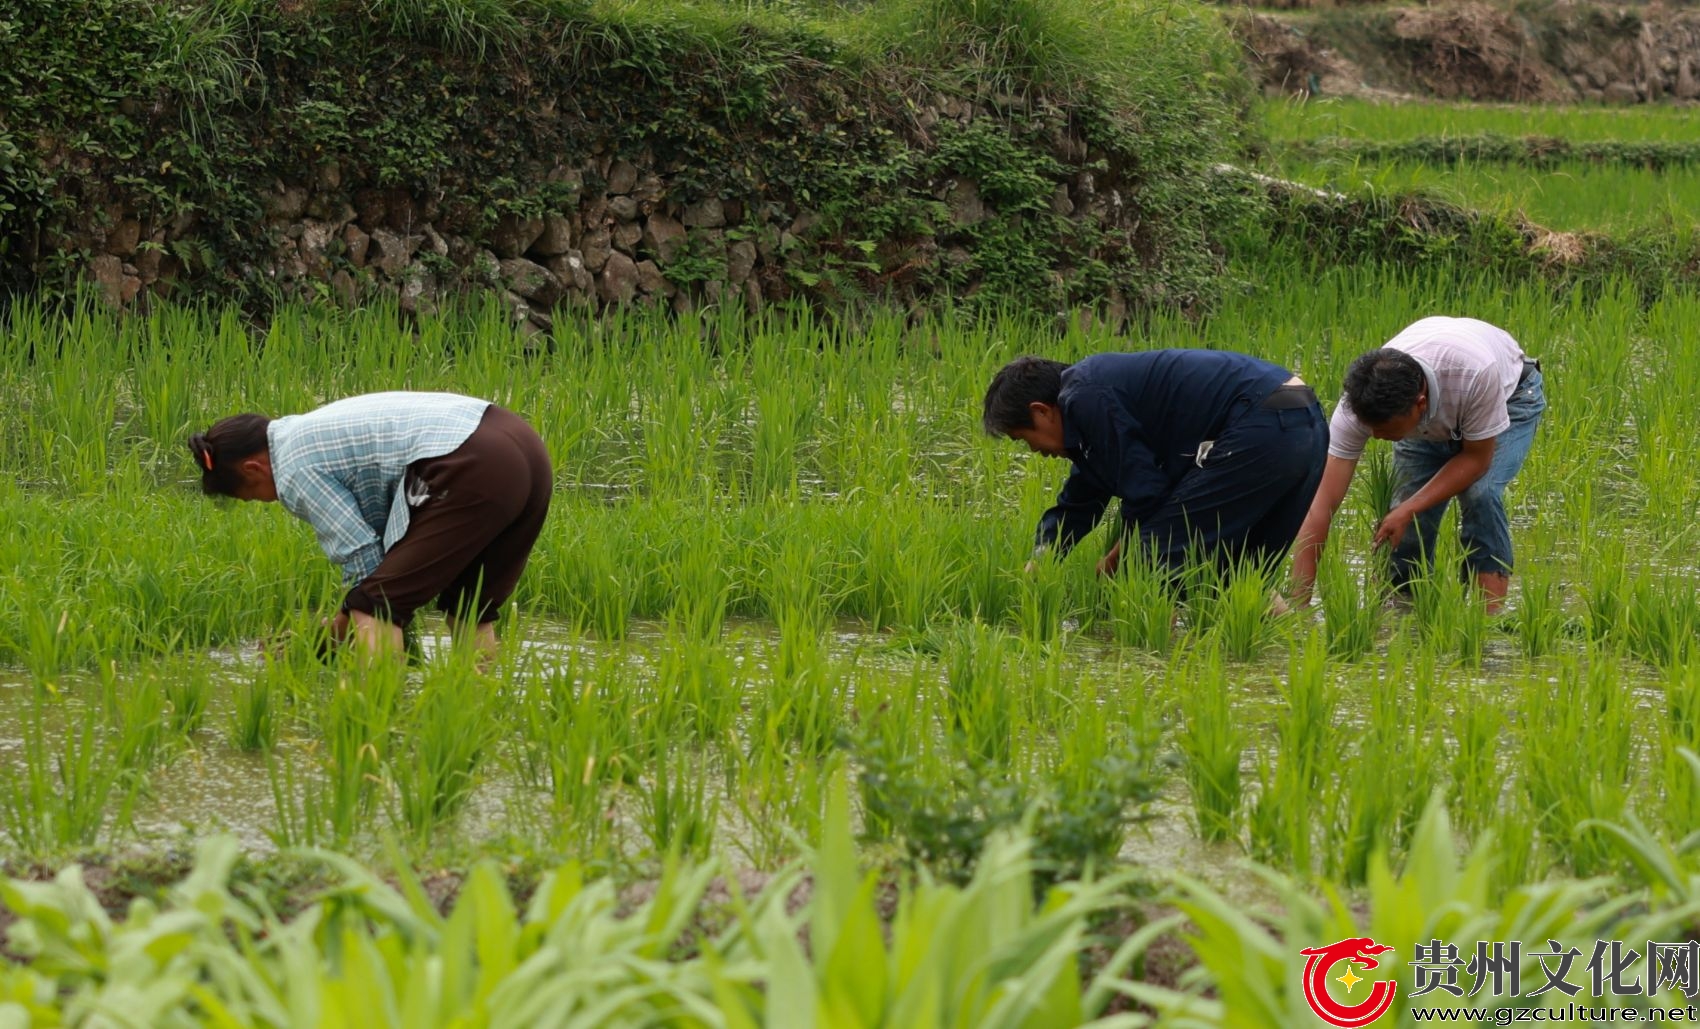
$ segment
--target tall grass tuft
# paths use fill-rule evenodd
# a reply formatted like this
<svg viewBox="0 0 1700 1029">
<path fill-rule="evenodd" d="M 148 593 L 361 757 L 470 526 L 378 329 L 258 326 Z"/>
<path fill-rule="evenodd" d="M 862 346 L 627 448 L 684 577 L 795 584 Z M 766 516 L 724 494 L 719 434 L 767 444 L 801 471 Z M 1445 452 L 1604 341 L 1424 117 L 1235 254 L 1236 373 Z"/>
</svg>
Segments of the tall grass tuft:
<svg viewBox="0 0 1700 1029">
<path fill-rule="evenodd" d="M 493 708 L 496 698 L 491 683 L 470 669 L 464 660 L 430 670 L 400 725 L 401 744 L 386 764 L 401 825 L 420 843 L 429 841 L 434 831 L 461 808 L 477 783 L 477 775 L 498 733 Z"/>
<path fill-rule="evenodd" d="M 1178 742 L 1184 759 L 1184 775 L 1192 801 L 1198 834 L 1204 840 L 1218 842 L 1237 838 L 1239 813 L 1243 797 L 1241 767 L 1248 736 L 1236 719 L 1227 678 L 1217 646 L 1207 644 L 1201 655 L 1186 659 L 1171 668 L 1183 723 Z"/>
</svg>

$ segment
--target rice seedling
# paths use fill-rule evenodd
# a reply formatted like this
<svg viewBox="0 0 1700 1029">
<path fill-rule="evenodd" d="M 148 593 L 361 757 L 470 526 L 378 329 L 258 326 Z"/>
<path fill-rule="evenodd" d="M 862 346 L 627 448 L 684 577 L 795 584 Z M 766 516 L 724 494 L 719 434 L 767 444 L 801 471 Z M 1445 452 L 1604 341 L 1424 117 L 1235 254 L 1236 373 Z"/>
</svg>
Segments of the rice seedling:
<svg viewBox="0 0 1700 1029">
<path fill-rule="evenodd" d="M 1509 717 L 1497 687 L 1464 688 L 1454 695 L 1455 707 L 1449 720 L 1452 735 L 1448 800 L 1448 809 L 1457 812 L 1456 822 L 1461 832 L 1472 835 L 1483 831 L 1494 822 L 1509 773 L 1503 747 Z"/>
<path fill-rule="evenodd" d="M 1451 651 L 1460 663 L 1468 667 L 1480 667 L 1491 625 L 1483 598 L 1473 584 L 1455 573 L 1457 546 L 1455 538 L 1443 526 L 1437 555 L 1428 573 L 1411 581 L 1406 590 L 1411 602 L 1420 634 L 1428 645 L 1442 652 Z"/>
<path fill-rule="evenodd" d="M 146 781 L 142 769 L 120 763 L 118 746 L 103 729 L 99 709 L 91 705 L 63 706 L 37 694 L 29 706 L 19 761 L 0 767 L 0 826 L 16 849 L 28 854 L 60 853 L 94 844 L 104 830 L 120 830 L 127 824 L 139 791 Z"/>
<path fill-rule="evenodd" d="M 1562 638 L 1566 621 L 1559 584 L 1553 569 L 1540 562 L 1526 562 L 1518 570 L 1518 589 L 1517 602 L 1510 612 L 1510 624 L 1515 628 L 1520 647 L 1529 658 L 1538 658 L 1554 652 Z"/>
<path fill-rule="evenodd" d="M 647 781 L 640 780 L 637 790 L 640 802 L 640 825 L 656 853 L 702 859 L 709 853 L 720 808 L 720 798 L 710 792 L 711 776 L 707 775 L 703 760 L 687 755 L 667 755 L 653 765 Z"/>
<path fill-rule="evenodd" d="M 1203 566 L 1204 574 L 1188 586 L 1189 610 L 1196 614 L 1195 627 L 1220 641 L 1225 655 L 1235 661 L 1249 661 L 1259 656 L 1276 638 L 1272 607 L 1275 580 L 1268 570 L 1248 562 L 1229 569 Z"/>
<path fill-rule="evenodd" d="M 1257 761 L 1258 792 L 1251 808 L 1248 824 L 1251 852 L 1260 860 L 1308 871 L 1312 866 L 1315 800 L 1329 785 L 1330 771 L 1343 765 L 1343 742 L 1334 723 L 1340 703 L 1340 688 L 1329 678 L 1326 644 L 1317 634 L 1293 645 L 1289 655 L 1287 679 L 1278 686 L 1283 707 L 1277 715 L 1275 732 L 1260 743 Z"/>
<path fill-rule="evenodd" d="M 743 708 L 751 686 L 748 679 L 755 662 L 747 645 L 738 648 L 737 640 L 702 640 L 670 628 L 653 651 L 656 702 L 651 721 L 654 731 L 667 736 L 716 741 L 730 734 Z"/>
<path fill-rule="evenodd" d="M 1368 724 L 1355 733 L 1354 752 L 1338 774 L 1340 809 L 1335 837 L 1320 847 L 1329 874 L 1345 884 L 1365 883 L 1375 854 L 1390 858 L 1401 855 L 1423 809 L 1441 784 L 1444 743 L 1435 727 L 1435 709 L 1417 688 L 1408 693 L 1404 679 L 1389 673 L 1368 695 Z"/>
<path fill-rule="evenodd" d="M 1584 556 L 1584 581 L 1582 588 L 1588 639 L 1596 643 L 1608 640 L 1621 640 L 1627 637 L 1630 585 L 1630 574 L 1622 541 L 1606 540 L 1597 549 L 1591 548 Z"/>
<path fill-rule="evenodd" d="M 1394 140 L 1426 136 L 1458 137 L 1490 133 L 1519 137 L 1527 136 L 1583 140 L 1668 141 L 1691 139 L 1682 108 L 1653 105 L 1618 107 L 1579 105 L 1507 106 L 1457 102 L 1388 103 L 1339 97 L 1320 102 L 1264 101 L 1259 106 L 1270 134 L 1281 139 L 1333 136 Z"/>
<path fill-rule="evenodd" d="M 1579 828 L 1586 819 L 1620 820 L 1628 809 L 1628 791 L 1639 752 L 1632 695 L 1623 688 L 1614 663 L 1607 657 L 1583 662 L 1567 654 L 1559 659 L 1555 676 L 1534 678 L 1527 686 L 1531 696 L 1521 713 L 1521 786 L 1544 839 L 1558 857 L 1580 876 L 1607 870 L 1609 862 L 1601 840 Z"/>
<path fill-rule="evenodd" d="M 212 686 L 204 670 L 178 667 L 163 682 L 170 727 L 175 733 L 185 736 L 191 735 L 199 729 L 205 717 L 209 690 Z"/>
<path fill-rule="evenodd" d="M 723 558 L 724 541 L 715 530 L 716 522 L 710 521 L 688 537 L 674 541 L 674 557 L 665 563 L 663 575 L 664 587 L 673 597 L 667 618 L 671 627 L 692 639 L 711 640 L 719 636 L 731 602 L 732 587 Z"/>
<path fill-rule="evenodd" d="M 360 669 L 359 679 L 350 678 L 350 668 L 338 669 L 336 680 L 321 698 L 317 716 L 322 748 L 314 774 L 303 777 L 302 817 L 336 846 L 347 846 L 377 807 L 381 788 L 389 788 L 383 770 L 391 752 L 391 738 L 402 681 L 400 668 L 376 667 Z M 283 796 L 287 799 L 293 767 L 286 763 Z M 274 794 L 281 789 L 274 777 Z"/>
<path fill-rule="evenodd" d="M 1013 757 L 1017 710 L 1010 695 L 1010 679 L 1006 672 L 1009 648 L 1004 635 L 982 623 L 960 622 L 947 637 L 942 655 L 945 678 L 940 707 L 948 728 L 970 760 L 988 767 L 1006 767 Z"/>
<path fill-rule="evenodd" d="M 1345 560 L 1338 548 L 1329 548 L 1322 557 L 1317 586 L 1330 653 L 1345 661 L 1357 661 L 1369 653 L 1376 643 L 1388 594 L 1385 572 L 1372 561 L 1360 569 L 1353 569 Z"/>
<path fill-rule="evenodd" d="M 1031 571 L 1025 575 L 1019 585 L 1016 607 L 1018 622 L 1023 638 L 1036 641 L 1047 641 L 1055 639 L 1062 633 L 1065 621 L 1071 610 L 1068 586 L 1070 579 L 1065 565 L 1060 562 L 1042 559 L 1034 563 Z"/>
<path fill-rule="evenodd" d="M 446 310 L 397 332 L 393 312 L 280 308 L 268 324 L 164 305 L 128 322 L 89 309 L 63 316 L 16 303 L 1 315 L 0 387 L 21 399 L 0 413 L 0 552 L 0 662 L 17 670 L 19 759 L 0 790 L 0 829 L 42 851 L 124 837 L 124 807 L 195 730 L 196 749 L 264 752 L 276 811 L 253 805 L 277 843 L 367 851 L 385 812 L 409 846 L 400 863 L 449 865 L 482 848 L 582 855 L 599 869 L 644 869 L 663 854 L 734 855 L 769 870 L 832 833 L 827 786 L 837 773 L 858 776 L 850 822 L 894 856 L 967 884 L 986 866 L 1003 830 L 1027 825 L 1042 882 L 1089 868 L 1107 873 L 1160 778 L 1152 754 L 1176 751 L 1195 835 L 1236 841 L 1279 870 L 1367 892 L 1386 887 L 1378 860 L 1410 879 L 1440 876 L 1415 817 L 1431 794 L 1445 797 L 1461 833 L 1497 855 L 1489 883 L 1507 895 L 1554 871 L 1614 872 L 1627 859 L 1585 821 L 1643 819 L 1666 844 L 1685 836 L 1698 808 L 1684 751 L 1700 746 L 1689 682 L 1698 609 L 1685 550 L 1699 464 L 1677 453 L 1699 307 L 1683 286 L 1654 294 L 1624 279 L 1559 291 L 1482 272 L 1366 266 L 1261 268 L 1202 322 L 1155 313 L 1140 329 L 1149 345 L 1232 345 L 1285 363 L 1331 394 L 1348 362 L 1422 311 L 1496 312 L 1551 368 L 1552 409 L 1513 499 L 1519 567 L 1505 644 L 1455 573 L 1454 534 L 1444 531 L 1434 574 L 1413 587 L 1414 631 L 1385 631 L 1384 578 L 1365 542 L 1393 487 L 1385 446 L 1370 449 L 1318 579 L 1323 622 L 1267 617 L 1268 577 L 1198 578 L 1185 597 L 1131 555 L 1117 577 L 1095 576 L 1107 529 L 1025 575 L 1033 521 L 1053 500 L 1062 469 L 978 437 L 977 408 L 987 375 L 1015 352 L 1075 355 L 1128 345 L 1123 337 L 1008 318 L 942 316 L 920 328 L 881 313 L 843 324 L 811 314 L 561 317 L 547 341 L 514 341 L 499 309 Z M 399 385 L 497 396 L 542 427 L 557 465 L 556 505 L 504 626 L 504 652 L 481 677 L 430 645 L 422 662 L 384 672 L 314 655 L 319 623 L 342 595 L 311 534 L 260 505 L 215 506 L 196 497 L 180 434 L 232 410 L 299 411 L 328 396 Z M 759 1011 L 767 998 L 753 975 L 727 986 Z M 1572 602 L 1589 639 L 1565 635 Z M 256 660 L 255 641 L 294 631 Z"/>
<path fill-rule="evenodd" d="M 1475 209 L 1523 215 L 1537 224 L 1563 231 L 1606 230 L 1625 232 L 1667 225 L 1691 226 L 1696 201 L 1700 201 L 1700 190 L 1682 170 L 1664 170 L 1580 160 L 1561 161 L 1541 175 L 1530 175 L 1526 168 L 1460 158 L 1441 167 L 1419 160 L 1360 160 L 1353 154 L 1337 158 L 1285 157 L 1276 164 L 1279 175 L 1321 188 L 1358 192 L 1369 190 L 1391 194 L 1423 192 Z"/>
<path fill-rule="evenodd" d="M 137 676 L 132 682 L 119 680 L 115 665 L 109 665 L 102 673 L 102 694 L 110 729 L 117 736 L 116 759 L 121 768 L 143 770 L 151 768 L 163 760 L 172 747 L 168 728 L 170 720 L 170 701 L 160 678 L 151 674 Z"/>
<path fill-rule="evenodd" d="M 1243 728 L 1237 724 L 1219 649 L 1209 645 L 1201 656 L 1183 663 L 1170 670 L 1184 686 L 1177 689 L 1183 726 L 1178 740 L 1185 763 L 1184 770 L 1199 836 L 1206 841 L 1232 840 L 1238 837 L 1238 816 L 1242 801 L 1241 764 L 1248 738 Z"/>
<path fill-rule="evenodd" d="M 1176 584 L 1168 574 L 1153 567 L 1143 553 L 1136 550 L 1107 585 L 1110 633 L 1116 642 L 1166 655 L 1174 643 L 1180 603 Z"/>
<path fill-rule="evenodd" d="M 1636 576 L 1630 590 L 1625 618 L 1628 649 L 1634 654 L 1656 665 L 1671 666 L 1687 662 L 1694 653 L 1696 636 L 1700 631 L 1700 599 L 1689 577 L 1673 572 L 1645 572 Z"/>
<path fill-rule="evenodd" d="M 242 752 L 270 751 L 277 743 L 280 715 L 279 704 L 269 669 L 263 667 L 242 679 L 235 688 L 228 726 L 228 734 L 232 745 Z"/>
<path fill-rule="evenodd" d="M 403 742 L 384 764 L 394 791 L 396 819 L 420 844 L 429 840 L 433 832 L 459 810 L 476 784 L 478 774 L 498 732 L 493 710 L 494 695 L 489 685 L 463 661 L 430 670 L 398 727 Z"/>
</svg>

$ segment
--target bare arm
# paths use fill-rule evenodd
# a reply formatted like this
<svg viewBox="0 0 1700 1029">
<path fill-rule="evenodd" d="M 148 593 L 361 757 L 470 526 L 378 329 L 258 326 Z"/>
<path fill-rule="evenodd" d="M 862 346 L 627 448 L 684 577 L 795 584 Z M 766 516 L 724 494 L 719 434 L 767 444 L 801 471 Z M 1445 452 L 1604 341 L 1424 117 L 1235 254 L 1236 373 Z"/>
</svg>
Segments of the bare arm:
<svg viewBox="0 0 1700 1029">
<path fill-rule="evenodd" d="M 1354 474 L 1357 460 L 1329 455 L 1319 487 L 1295 540 L 1292 573 L 1294 583 L 1293 598 L 1300 603 L 1308 602 L 1314 584 L 1319 557 L 1328 536 L 1332 520 L 1342 503 Z"/>
<path fill-rule="evenodd" d="M 1447 501 L 1465 491 L 1485 474 L 1491 465 L 1495 447 L 1495 438 L 1463 441 L 1460 451 L 1438 470 L 1432 478 L 1407 500 L 1393 508 L 1378 526 L 1374 540 L 1376 546 L 1397 546 L 1416 514 Z"/>
</svg>

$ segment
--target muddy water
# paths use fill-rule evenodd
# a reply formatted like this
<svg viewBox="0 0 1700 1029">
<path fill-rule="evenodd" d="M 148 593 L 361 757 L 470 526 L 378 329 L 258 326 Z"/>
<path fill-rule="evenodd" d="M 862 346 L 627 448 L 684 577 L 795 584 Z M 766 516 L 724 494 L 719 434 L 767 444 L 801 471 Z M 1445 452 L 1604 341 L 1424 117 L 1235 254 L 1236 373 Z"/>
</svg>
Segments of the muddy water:
<svg viewBox="0 0 1700 1029">
<path fill-rule="evenodd" d="M 278 821 L 266 757 L 236 750 L 228 741 L 233 688 L 258 657 L 253 648 L 216 655 L 231 673 L 209 689 L 207 711 L 189 746 L 151 774 L 149 788 L 133 810 L 134 842 L 144 847 L 171 846 L 214 832 L 234 834 L 252 854 L 271 853 Z M 1249 861 L 1235 844 L 1204 844 L 1192 832 L 1190 804 L 1181 775 L 1172 774 L 1161 798 L 1152 805 L 1153 819 L 1131 830 L 1120 855 L 1130 863 L 1158 870 L 1182 870 L 1248 901 L 1259 898 L 1259 880 L 1248 874 Z M 444 840 L 458 846 L 511 834 L 547 839 L 549 797 L 510 778 L 497 760 L 485 760 L 478 784 Z M 1269 738 L 1279 712 L 1279 687 L 1288 670 L 1285 657 L 1233 668 L 1237 714 L 1253 740 L 1242 765 L 1243 781 L 1255 790 L 1256 748 Z M 1160 681 L 1166 664 L 1125 649 L 1078 638 L 1070 643 L 1070 662 L 1085 675 L 1115 677 L 1124 682 Z M 35 689 L 18 673 L 9 680 L 0 671 L 0 762 L 21 765 Z M 830 648 L 838 658 L 854 654 L 860 667 L 888 665 L 893 674 L 908 674 L 913 653 L 858 625 L 845 624 L 835 631 Z M 566 626 L 531 620 L 525 645 L 542 671 L 563 668 L 574 655 L 596 657 L 608 649 L 577 637 Z M 1528 670 L 1510 637 L 1492 635 L 1479 670 L 1445 669 L 1448 683 L 1513 686 Z M 748 841 L 762 836 L 743 820 L 735 804 L 721 798 L 713 845 L 735 866 L 772 860 L 751 855 Z M 1329 666 L 1342 687 L 1340 716 L 1346 728 L 1363 720 L 1364 698 L 1379 671 L 1372 663 Z M 643 853 L 648 845 L 636 815 L 635 791 L 626 788 L 611 797 L 610 829 L 630 853 Z M 665 639 L 662 625 L 637 623 L 620 649 L 641 677 L 652 650 Z M 314 741 L 285 721 L 274 757 L 302 771 L 314 765 Z M 48 706 L 58 712 L 48 731 L 58 731 L 100 692 L 91 682 L 86 689 L 63 688 L 64 702 Z M 727 630 L 749 642 L 756 661 L 777 635 L 769 623 L 739 622 Z M 356 853 L 374 853 L 388 817 L 381 810 L 373 815 L 373 832 L 354 846 Z M 427 623 L 421 643 L 428 657 L 447 641 L 441 623 Z M 1658 691 L 1644 684 L 1635 688 L 1651 704 Z"/>
</svg>

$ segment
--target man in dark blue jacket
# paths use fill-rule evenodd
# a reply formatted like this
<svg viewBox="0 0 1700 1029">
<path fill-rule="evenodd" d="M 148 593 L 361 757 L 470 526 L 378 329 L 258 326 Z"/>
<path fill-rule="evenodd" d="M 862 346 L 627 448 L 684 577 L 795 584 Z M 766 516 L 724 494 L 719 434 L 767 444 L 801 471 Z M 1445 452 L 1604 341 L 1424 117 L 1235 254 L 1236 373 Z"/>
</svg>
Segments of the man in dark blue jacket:
<svg viewBox="0 0 1700 1029">
<path fill-rule="evenodd" d="M 1273 570 L 1291 545 L 1316 492 L 1326 458 L 1328 426 L 1314 392 L 1285 368 L 1245 355 L 1222 351 L 1175 349 L 1095 355 L 1071 365 L 1036 357 L 1017 358 L 997 373 L 985 396 L 983 422 L 986 433 L 1021 440 L 1037 453 L 1070 459 L 1074 467 L 1055 504 L 1039 521 L 1035 554 L 1054 548 L 1064 554 L 1098 523 L 1111 499 L 1121 500 L 1122 533 L 1098 567 L 1105 574 L 1117 570 L 1125 538 L 1135 535 L 1160 568 L 1179 569 L 1190 548 L 1223 564 L 1251 559 Z"/>
</svg>

